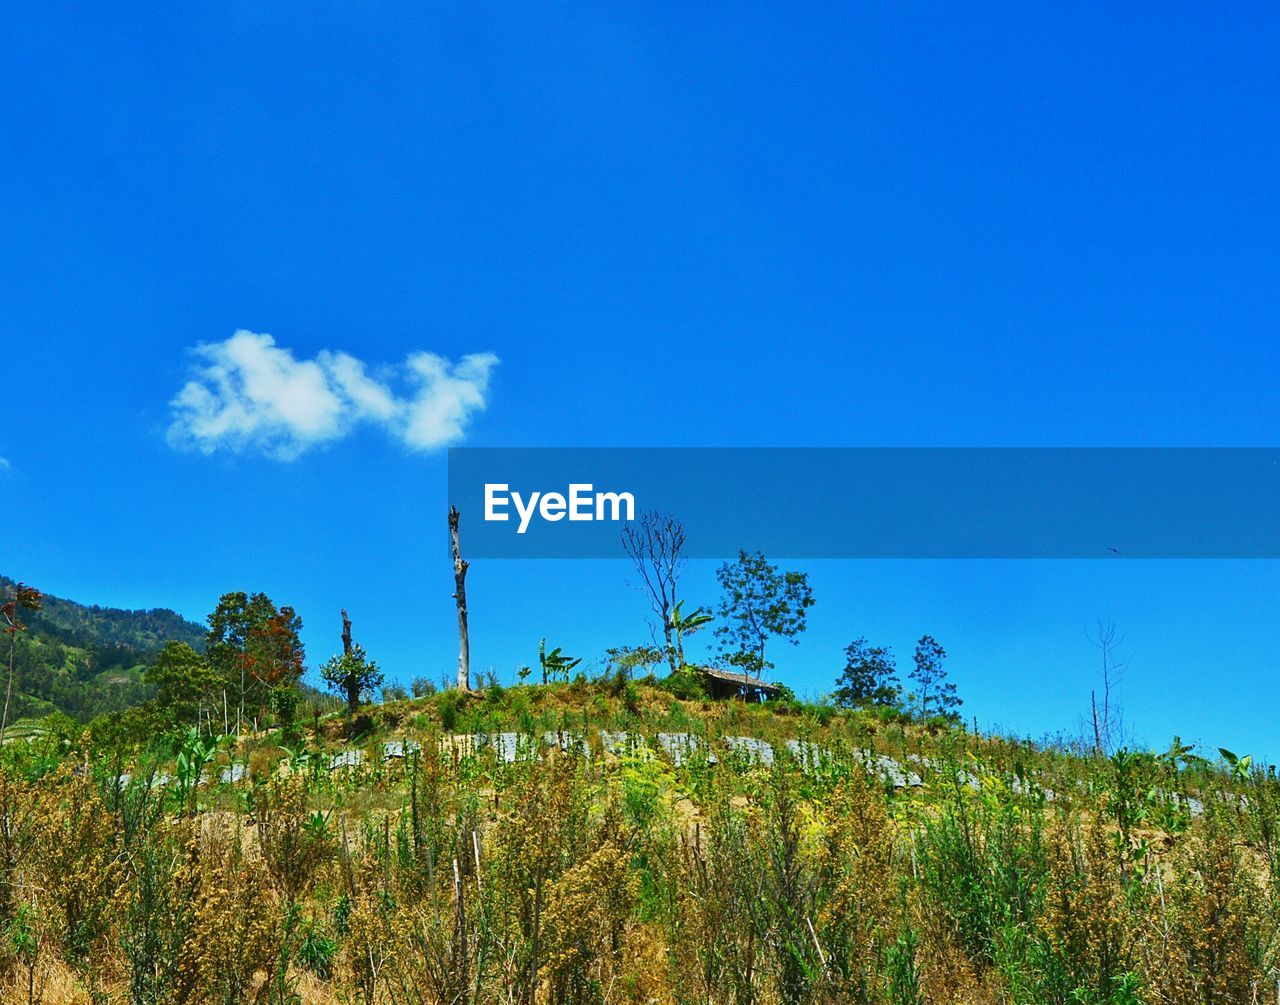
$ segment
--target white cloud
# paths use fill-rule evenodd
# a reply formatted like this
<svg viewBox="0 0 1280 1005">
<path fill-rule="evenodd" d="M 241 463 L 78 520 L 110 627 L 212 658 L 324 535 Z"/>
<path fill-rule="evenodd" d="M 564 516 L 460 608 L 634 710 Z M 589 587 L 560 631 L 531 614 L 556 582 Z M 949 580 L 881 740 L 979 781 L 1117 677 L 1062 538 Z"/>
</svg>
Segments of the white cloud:
<svg viewBox="0 0 1280 1005">
<path fill-rule="evenodd" d="M 427 352 L 413 353 L 384 379 L 373 378 L 362 361 L 346 352 L 321 351 L 314 359 L 297 359 L 290 350 L 276 346 L 273 336 L 240 330 L 223 342 L 200 344 L 193 352 L 196 361 L 190 379 L 170 402 L 173 415 L 167 438 L 172 446 L 212 453 L 218 450 L 259 452 L 281 460 L 292 460 L 309 449 L 342 439 L 361 423 L 379 426 L 413 450 L 430 450 L 460 441 L 472 414 L 485 408 L 490 374 L 499 359 L 491 353 L 466 355 L 455 365 L 444 358 Z M 386 380 L 400 380 L 406 391 L 398 394 Z"/>
<path fill-rule="evenodd" d="M 467 355 L 453 368 L 445 358 L 426 352 L 411 354 L 406 364 L 417 386 L 416 394 L 408 403 L 402 420 L 401 435 L 407 444 L 417 449 L 429 449 L 461 438 L 470 412 L 484 408 L 490 371 L 498 362 L 496 355 L 489 353 Z"/>
</svg>

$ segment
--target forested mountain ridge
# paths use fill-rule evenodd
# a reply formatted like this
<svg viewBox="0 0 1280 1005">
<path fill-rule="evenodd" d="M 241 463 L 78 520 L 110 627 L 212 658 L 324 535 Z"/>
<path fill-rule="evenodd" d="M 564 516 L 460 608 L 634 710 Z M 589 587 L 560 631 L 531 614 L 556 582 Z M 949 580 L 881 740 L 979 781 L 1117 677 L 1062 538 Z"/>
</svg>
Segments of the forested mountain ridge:
<svg viewBox="0 0 1280 1005">
<path fill-rule="evenodd" d="M 143 674 L 167 640 L 183 641 L 202 652 L 207 629 L 169 609 L 128 610 L 84 604 L 45 593 L 40 610 L 22 612 L 28 630 L 16 635 L 14 694 L 9 719 L 48 714 L 60 710 L 80 720 L 142 703 L 153 691 L 143 680 Z M 15 580 L 0 575 L 0 594 L 7 595 Z M 7 673 L 8 645 L 1 652 Z"/>
</svg>

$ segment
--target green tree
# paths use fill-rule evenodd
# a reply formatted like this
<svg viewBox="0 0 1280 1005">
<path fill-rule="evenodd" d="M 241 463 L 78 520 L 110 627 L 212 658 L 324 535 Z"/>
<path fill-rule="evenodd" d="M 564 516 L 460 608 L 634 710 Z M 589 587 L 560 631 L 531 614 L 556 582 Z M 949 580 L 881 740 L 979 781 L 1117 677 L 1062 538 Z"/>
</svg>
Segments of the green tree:
<svg viewBox="0 0 1280 1005">
<path fill-rule="evenodd" d="M 182 722 L 198 719 L 202 710 L 213 708 L 221 685 L 218 677 L 206 658 L 184 642 L 171 641 L 166 643 L 157 656 L 155 664 L 145 671 L 146 680 L 157 689 L 156 706 L 172 714 L 175 721 Z"/>
<path fill-rule="evenodd" d="M 747 672 L 761 673 L 771 665 L 765 658 L 766 642 L 775 635 L 797 645 L 799 636 L 807 626 L 806 611 L 815 601 L 806 573 L 781 571 L 759 552 L 740 551 L 736 561 L 721 565 L 716 574 L 723 592 L 718 611 L 721 622 L 715 633 L 720 642 L 723 654 L 730 664 Z"/>
<path fill-rule="evenodd" d="M 913 658 L 915 666 L 909 678 L 916 683 L 917 689 L 915 696 L 916 707 L 922 719 L 935 716 L 957 717 L 956 710 L 962 703 L 956 692 L 956 685 L 946 679 L 946 672 L 943 666 L 946 656 L 944 648 L 930 635 L 924 635 L 917 644 Z"/>
<path fill-rule="evenodd" d="M 291 606 L 278 607 L 263 593 L 248 594 L 239 591 L 224 594 L 208 619 L 209 629 L 206 639 L 207 656 L 223 688 L 236 699 L 238 728 L 248 714 L 262 713 L 274 706 L 285 715 L 296 703 L 273 696 L 273 692 L 285 689 L 295 691 L 303 672 L 304 649 L 298 635 L 303 623 Z"/>
<path fill-rule="evenodd" d="M 628 679 L 634 678 L 637 669 L 643 669 L 647 674 L 652 666 L 664 661 L 666 657 L 662 649 L 652 645 L 638 645 L 616 647 L 605 649 L 605 657 L 610 665 L 624 673 Z"/>
<path fill-rule="evenodd" d="M 875 706 L 887 707 L 896 705 L 902 690 L 896 674 L 896 664 L 889 647 L 870 646 L 865 638 L 858 638 L 845 649 L 846 663 L 832 696 L 838 706 L 848 708 Z"/>
<path fill-rule="evenodd" d="M 320 667 L 320 674 L 328 688 L 346 699 L 349 714 L 356 714 L 363 695 L 370 694 L 382 685 L 385 676 L 374 661 L 369 660 L 363 646 L 355 642 L 349 652 L 333 656 Z"/>
</svg>

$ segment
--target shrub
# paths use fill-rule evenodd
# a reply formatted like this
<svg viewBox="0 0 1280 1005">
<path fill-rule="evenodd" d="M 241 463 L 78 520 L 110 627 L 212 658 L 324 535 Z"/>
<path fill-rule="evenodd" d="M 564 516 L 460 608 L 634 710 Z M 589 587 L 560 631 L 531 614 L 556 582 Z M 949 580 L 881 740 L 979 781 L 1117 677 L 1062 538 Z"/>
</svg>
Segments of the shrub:
<svg viewBox="0 0 1280 1005">
<path fill-rule="evenodd" d="M 687 701 L 701 701 L 707 699 L 707 693 L 698 674 L 686 668 L 670 674 L 658 683 L 658 687 L 679 699 Z"/>
<path fill-rule="evenodd" d="M 621 694 L 621 698 L 622 704 L 627 713 L 634 715 L 638 715 L 641 709 L 641 698 L 639 690 L 633 682 L 627 680 Z"/>
<path fill-rule="evenodd" d="M 459 699 L 457 691 L 452 688 L 441 693 L 437 701 L 437 709 L 442 727 L 449 732 L 455 731 L 458 725 L 459 713 Z"/>
<path fill-rule="evenodd" d="M 837 710 L 832 706 L 824 704 L 807 704 L 804 711 L 820 726 L 827 726 L 836 714 Z"/>
<path fill-rule="evenodd" d="M 766 702 L 767 704 L 794 703 L 797 699 L 794 690 L 789 686 L 784 683 L 778 682 L 776 685 L 776 692 L 770 695 Z"/>
<path fill-rule="evenodd" d="M 382 698 L 384 703 L 406 700 L 409 698 L 409 691 L 402 686 L 395 684 L 387 684 L 382 689 Z"/>
<path fill-rule="evenodd" d="M 302 923 L 299 934 L 297 957 L 299 964 L 321 979 L 329 979 L 332 974 L 332 962 L 337 949 L 337 942 L 327 934 L 321 922 L 315 919 L 308 919 Z"/>
<path fill-rule="evenodd" d="M 630 678 L 626 670 L 622 668 L 611 669 L 607 666 L 594 683 L 611 697 L 617 698 L 621 696 L 626 686 L 630 682 Z"/>
<path fill-rule="evenodd" d="M 487 704 L 493 707 L 502 707 L 506 695 L 506 690 L 502 684 L 498 682 L 495 675 L 491 681 L 485 688 L 485 700 Z"/>
</svg>

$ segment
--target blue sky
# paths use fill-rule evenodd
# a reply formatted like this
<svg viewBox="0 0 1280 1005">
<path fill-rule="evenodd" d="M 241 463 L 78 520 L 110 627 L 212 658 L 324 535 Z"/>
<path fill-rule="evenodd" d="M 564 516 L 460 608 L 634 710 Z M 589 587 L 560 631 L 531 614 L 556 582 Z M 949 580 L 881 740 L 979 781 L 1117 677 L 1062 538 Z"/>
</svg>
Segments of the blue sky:
<svg viewBox="0 0 1280 1005">
<path fill-rule="evenodd" d="M 1277 421 L 1278 18 L 1273 8 L 982 7 L 774 5 L 412 9 L 397 4 L 25 6 L 9 14 L 0 78 L 7 101 L 0 123 L 0 266 L 6 422 L 0 423 L 0 570 L 64 596 L 126 606 L 170 606 L 199 619 L 226 589 L 261 589 L 301 611 L 313 665 L 337 648 L 339 606 L 351 609 L 357 635 L 397 678 L 447 673 L 455 657 L 450 574 L 444 555 L 445 442 L 484 446 L 1121 446 L 1275 445 Z M 1096 680 L 1087 631 L 1102 617 L 1120 625 L 1131 659 L 1124 697 L 1129 726 L 1155 744 L 1174 734 L 1276 756 L 1266 701 L 1280 665 L 1275 563 L 809 562 L 818 599 L 803 645 L 778 654 L 779 674 L 810 694 L 829 688 L 846 642 L 862 634 L 894 646 L 903 662 L 923 631 L 943 641 L 969 713 L 1023 734 L 1074 728 Z M 589 660 L 609 645 L 644 639 L 644 607 L 622 562 L 496 562 L 471 572 L 475 663 L 508 677 L 544 636 Z M 256 410 L 230 413 L 185 388 L 251 372 L 260 380 Z M 693 601 L 714 602 L 714 563 L 695 563 L 687 579 Z"/>
</svg>

